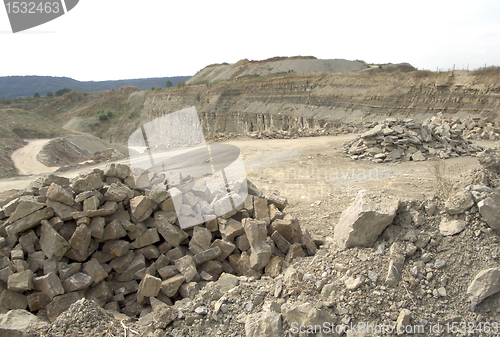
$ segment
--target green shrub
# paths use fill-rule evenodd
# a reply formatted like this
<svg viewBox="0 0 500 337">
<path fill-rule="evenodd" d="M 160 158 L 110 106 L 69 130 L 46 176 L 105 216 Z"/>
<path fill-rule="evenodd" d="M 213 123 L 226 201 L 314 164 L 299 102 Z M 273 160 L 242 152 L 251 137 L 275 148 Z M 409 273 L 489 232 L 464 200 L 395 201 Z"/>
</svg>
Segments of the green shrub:
<svg viewBox="0 0 500 337">
<path fill-rule="evenodd" d="M 185 86 L 185 82 L 181 81 L 177 83 L 176 88 L 181 88 Z"/>
<path fill-rule="evenodd" d="M 60 96 L 64 95 L 64 94 L 72 91 L 72 90 L 68 88 L 63 88 L 65 89 L 60 89 L 56 91 L 55 96 Z"/>
<path fill-rule="evenodd" d="M 101 114 L 100 116 L 99 114 L 99 119 L 100 121 L 104 121 L 108 120 L 108 115 L 106 114 Z"/>
<path fill-rule="evenodd" d="M 40 96 L 40 94 L 38 93 L 36 93 L 32 96 L 35 98 L 39 98 Z"/>
<path fill-rule="evenodd" d="M 169 80 L 168 80 L 165 85 L 167 89 L 168 88 L 171 88 L 173 85 L 171 81 Z"/>
<path fill-rule="evenodd" d="M 111 119 L 111 117 L 112 119 L 114 115 L 113 115 L 112 111 L 108 111 L 106 115 L 107 115 L 107 117 Z"/>
<path fill-rule="evenodd" d="M 55 95 L 53 93 L 49 91 L 48 93 L 47 91 L 46 97 L 52 97 Z"/>
</svg>

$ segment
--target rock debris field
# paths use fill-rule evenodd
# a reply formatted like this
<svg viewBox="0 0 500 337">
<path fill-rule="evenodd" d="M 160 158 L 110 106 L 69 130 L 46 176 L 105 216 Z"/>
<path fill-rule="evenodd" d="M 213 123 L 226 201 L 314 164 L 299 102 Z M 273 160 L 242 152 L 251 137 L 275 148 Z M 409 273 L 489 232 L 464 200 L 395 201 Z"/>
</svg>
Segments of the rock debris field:
<svg viewBox="0 0 500 337">
<path fill-rule="evenodd" d="M 325 336 L 343 333 L 348 336 L 378 336 L 390 334 L 437 335 L 488 335 L 500 329 L 500 251 L 499 247 L 500 221 L 500 194 L 497 189 L 500 170 L 500 149 L 487 149 L 476 154 L 481 165 L 445 199 L 401 200 L 390 195 L 362 191 L 342 213 L 331 237 L 320 238 L 310 234 L 293 215 L 286 212 L 287 200 L 276 194 L 264 195 L 248 180 L 231 182 L 232 199 L 247 186 L 248 195 L 239 206 L 219 217 L 214 216 L 224 197 L 189 176 L 167 186 L 163 176 L 155 175 L 146 181 L 135 180 L 128 165 L 112 164 L 105 170 L 97 170 L 71 180 L 50 174 L 32 183 L 30 188 L 1 201 L 0 252 L 0 336 Z M 412 130 L 407 123 L 387 121 L 381 129 L 400 127 Z M 182 217 L 203 219 L 203 223 L 191 222 Z"/>
</svg>

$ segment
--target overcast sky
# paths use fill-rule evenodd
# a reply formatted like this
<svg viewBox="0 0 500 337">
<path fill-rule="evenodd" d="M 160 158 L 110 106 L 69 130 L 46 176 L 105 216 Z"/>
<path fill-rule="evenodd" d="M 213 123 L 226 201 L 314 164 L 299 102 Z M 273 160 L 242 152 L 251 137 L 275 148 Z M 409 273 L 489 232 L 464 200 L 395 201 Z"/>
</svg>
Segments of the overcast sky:
<svg viewBox="0 0 500 337">
<path fill-rule="evenodd" d="M 360 59 L 370 63 L 408 62 L 420 69 L 448 69 L 453 67 L 473 69 L 485 65 L 500 65 L 500 0 L 452 1 L 344 1 L 241 1 L 93 0 L 81 0 L 75 8 L 62 17 L 24 32 L 12 34 L 5 9 L 0 8 L 0 76 L 29 75 L 65 76 L 80 80 L 104 80 L 193 75 L 206 65 L 225 62 L 234 63 L 241 59 L 260 60 L 276 56 L 312 55 L 322 59 Z"/>
</svg>

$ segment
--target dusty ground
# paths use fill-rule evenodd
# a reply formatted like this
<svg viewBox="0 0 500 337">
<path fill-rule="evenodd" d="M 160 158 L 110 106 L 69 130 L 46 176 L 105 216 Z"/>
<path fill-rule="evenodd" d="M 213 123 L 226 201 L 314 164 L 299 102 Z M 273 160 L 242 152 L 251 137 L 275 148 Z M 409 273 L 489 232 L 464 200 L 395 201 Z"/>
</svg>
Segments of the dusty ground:
<svg viewBox="0 0 500 337">
<path fill-rule="evenodd" d="M 58 167 L 48 167 L 44 165 L 36 159 L 36 155 L 41 151 L 45 144 L 47 144 L 51 139 L 39 139 L 37 140 L 30 140 L 27 145 L 13 152 L 11 157 L 14 164 L 19 171 L 19 175 L 37 175 L 47 173 L 51 173 L 55 171 Z"/>
<path fill-rule="evenodd" d="M 432 165 L 430 161 L 422 162 L 388 163 L 378 164 L 367 161 L 354 161 L 346 157 L 342 150 L 342 144 L 356 137 L 356 133 L 344 135 L 306 138 L 263 140 L 242 138 L 225 142 L 238 146 L 242 152 L 248 178 L 267 193 L 276 192 L 287 197 L 289 202 L 288 211 L 298 217 L 312 232 L 325 236 L 331 234 L 340 214 L 352 201 L 359 190 L 366 189 L 372 191 L 392 194 L 404 199 L 422 199 L 433 196 L 436 192 L 436 179 L 432 172 Z M 35 160 L 36 152 L 46 140 L 39 140 L 15 152 L 13 159 L 20 171 L 32 176 L 4 179 L 0 180 L 0 192 L 15 188 L 18 189 L 26 187 L 41 174 L 53 171 Z M 473 157 L 461 157 L 444 161 L 447 177 L 457 182 L 470 170 L 478 166 L 477 160 Z M 71 178 L 78 175 L 83 170 L 80 169 L 57 174 Z M 83 172 L 89 172 L 95 167 L 105 168 L 106 164 L 85 168 Z M 481 145 L 491 147 L 499 143 L 483 141 Z"/>
</svg>

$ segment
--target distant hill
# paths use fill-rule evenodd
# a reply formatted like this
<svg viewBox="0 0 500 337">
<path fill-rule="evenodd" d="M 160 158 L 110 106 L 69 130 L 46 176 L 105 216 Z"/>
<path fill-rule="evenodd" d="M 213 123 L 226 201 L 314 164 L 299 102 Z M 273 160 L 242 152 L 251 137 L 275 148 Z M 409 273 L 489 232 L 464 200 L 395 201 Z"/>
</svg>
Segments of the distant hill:
<svg viewBox="0 0 500 337">
<path fill-rule="evenodd" d="M 106 81 L 78 81 L 70 78 L 64 77 L 36 76 L 10 76 L 6 77 L 0 77 L 0 98 L 31 97 L 37 92 L 43 97 L 49 92 L 55 93 L 58 89 L 68 88 L 72 90 L 94 92 L 105 90 L 117 89 L 124 86 L 134 86 L 142 90 L 150 89 L 152 86 L 165 88 L 166 81 L 170 80 L 175 87 L 178 82 L 188 80 L 190 76 L 167 77 Z"/>
<path fill-rule="evenodd" d="M 213 82 L 221 80 L 229 80 L 242 77 L 257 77 L 277 73 L 289 73 L 291 72 L 299 74 L 326 73 L 343 73 L 360 71 L 370 68 L 365 62 L 357 60 L 353 61 L 338 59 L 318 59 L 312 56 L 297 56 L 295 57 L 275 57 L 270 59 L 259 61 L 250 61 L 246 59 L 241 60 L 234 64 L 227 63 L 210 65 L 197 72 L 194 76 L 189 79 L 185 84 L 193 84 L 205 82 Z"/>
</svg>

